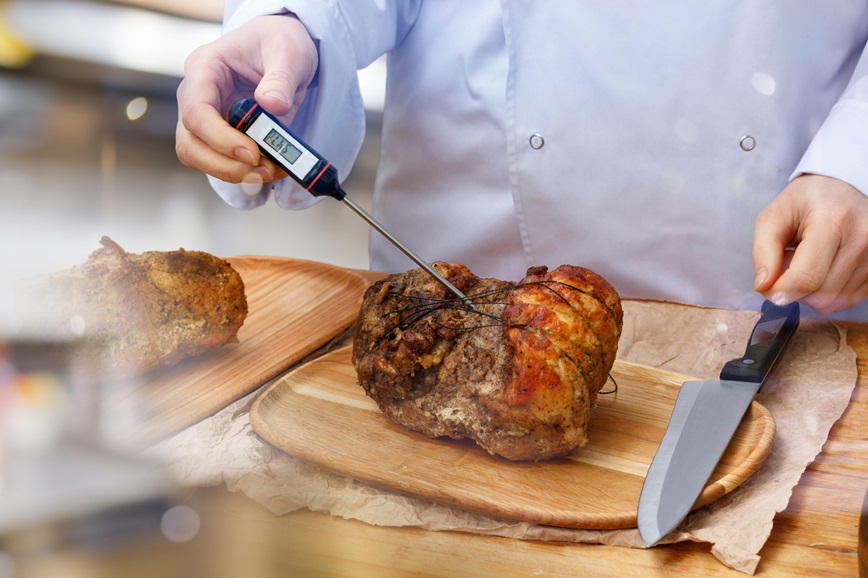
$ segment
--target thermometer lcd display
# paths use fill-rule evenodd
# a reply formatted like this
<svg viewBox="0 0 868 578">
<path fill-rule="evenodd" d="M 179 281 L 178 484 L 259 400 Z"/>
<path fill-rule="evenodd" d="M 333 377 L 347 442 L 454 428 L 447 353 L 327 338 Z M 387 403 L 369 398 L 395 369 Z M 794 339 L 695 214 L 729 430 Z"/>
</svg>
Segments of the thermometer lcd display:
<svg viewBox="0 0 868 578">
<path fill-rule="evenodd" d="M 272 128 L 265 137 L 263 141 L 276 151 L 280 155 L 287 160 L 290 164 L 294 163 L 300 156 L 302 151 L 300 150 L 291 143 L 277 131 Z"/>
</svg>

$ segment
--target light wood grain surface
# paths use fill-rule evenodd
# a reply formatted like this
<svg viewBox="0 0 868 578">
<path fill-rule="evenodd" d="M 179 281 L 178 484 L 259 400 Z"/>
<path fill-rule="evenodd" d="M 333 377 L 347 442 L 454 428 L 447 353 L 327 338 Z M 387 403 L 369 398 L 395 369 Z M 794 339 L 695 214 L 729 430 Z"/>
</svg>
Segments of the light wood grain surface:
<svg viewBox="0 0 868 578">
<path fill-rule="evenodd" d="M 214 488 L 198 495 L 204 509 L 227 524 L 260 529 L 254 536 L 239 529 L 249 540 L 241 550 L 252 564 L 258 564 L 259 576 L 301 575 L 315 577 L 461 577 L 476 578 L 524 576 L 649 577 L 746 576 L 721 564 L 711 553 L 709 543 L 678 543 L 643 550 L 599 545 L 546 543 L 409 528 L 380 527 L 303 510 L 279 518 L 244 497 Z M 762 558 L 754 575 L 765 577 L 858 577 L 858 529 L 863 500 L 868 489 L 868 323 L 845 323 L 848 344 L 857 353 L 857 383 L 846 411 L 833 427 L 821 453 L 809 465 L 794 490 L 787 508 L 776 516 L 769 539 L 759 554 Z M 375 273 L 360 273 L 372 281 L 382 276 Z"/>
<path fill-rule="evenodd" d="M 600 395 L 587 432 L 591 442 L 563 459 L 538 462 L 514 462 L 491 456 L 470 441 L 436 440 L 401 428 L 381 414 L 375 403 L 360 389 L 352 360 L 351 345 L 309 362 L 274 383 L 261 393 L 249 412 L 254 430 L 267 441 L 304 461 L 372 485 L 465 510 L 501 518 L 571 528 L 598 529 L 635 528 L 636 510 L 644 478 L 665 430 L 681 384 L 691 377 L 618 360 L 610 373 L 618 385 L 617 395 Z M 694 507 L 704 506 L 735 488 L 760 466 L 774 441 L 774 421 L 767 410 L 755 401 Z M 353 435 L 346 435 L 350 423 Z"/>
<path fill-rule="evenodd" d="M 118 427 L 129 425 L 114 435 L 126 438 L 117 442 L 127 445 L 146 444 L 180 430 L 214 413 L 280 374 L 346 330 L 355 320 L 368 282 L 353 272 L 318 262 L 284 258 L 240 256 L 227 259 L 244 280 L 249 313 L 238 334 L 238 343 L 225 345 L 202 356 L 188 359 L 166 370 L 112 386 L 104 404 L 110 420 L 117 414 Z"/>
<path fill-rule="evenodd" d="M 278 517 L 244 497 L 218 489 L 201 490 L 193 500 L 203 513 L 203 542 L 209 545 L 212 576 L 280 576 L 380 578 L 461 577 L 479 578 L 530 577 L 649 577 L 746 576 L 721 564 L 711 553 L 708 543 L 682 543 L 642 549 L 580 544 L 546 543 L 446 532 L 432 532 L 417 528 L 379 527 L 304 510 Z M 786 509 L 776 516 L 769 540 L 759 554 L 762 558 L 755 575 L 763 577 L 856 577 L 858 527 L 863 498 L 868 487 L 868 324 L 848 324 L 848 344 L 857 352 L 858 380 L 848 408 L 833 428 L 825 447 L 803 474 Z M 252 573 L 238 574 L 240 567 Z"/>
<path fill-rule="evenodd" d="M 649 577 L 746 576 L 721 564 L 711 553 L 708 543 L 678 543 L 645 550 L 609 546 L 527 541 L 411 528 L 381 527 L 305 510 L 277 516 L 243 495 L 217 487 L 197 489 L 183 501 L 201 516 L 201 532 L 191 543 L 167 544 L 165 540 L 144 540 L 131 547 L 81 551 L 68 547 L 51 556 L 35 556 L 19 563 L 17 575 L 23 578 L 45 578 L 57 576 L 124 577 L 178 576 L 218 578 L 299 576 L 305 578 L 374 578 Z M 857 577 L 858 528 L 863 499 L 868 488 L 868 324 L 848 324 L 848 343 L 857 353 L 858 379 L 848 407 L 831 431 L 826 445 L 800 478 L 787 508 L 776 516 L 769 540 L 759 554 L 761 558 L 756 577 Z"/>
</svg>

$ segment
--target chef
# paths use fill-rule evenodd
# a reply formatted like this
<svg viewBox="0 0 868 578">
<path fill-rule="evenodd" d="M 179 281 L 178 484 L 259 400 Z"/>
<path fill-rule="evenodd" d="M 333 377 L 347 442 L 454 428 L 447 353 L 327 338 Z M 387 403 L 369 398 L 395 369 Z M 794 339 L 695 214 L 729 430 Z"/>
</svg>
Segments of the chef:
<svg viewBox="0 0 868 578">
<path fill-rule="evenodd" d="M 337 166 L 342 179 L 349 173 L 365 135 L 365 115 L 355 71 L 388 53 L 388 72 L 380 164 L 375 187 L 374 217 L 428 259 L 463 263 L 478 275 L 518 280 L 531 265 L 580 264 L 606 277 L 622 295 L 724 307 L 757 307 L 763 296 L 781 304 L 798 300 L 820 312 L 868 321 L 868 53 L 868 2 L 816 0 L 619 2 L 486 0 L 327 0 L 227 0 L 224 36 L 190 55 L 179 92 L 178 156 L 183 163 L 209 174 L 214 189 L 233 207 L 254 208 L 272 197 L 284 209 L 303 209 L 317 201 L 259 153 L 253 142 L 227 124 L 222 115 L 234 100 L 251 95 Z M 370 239 L 371 268 L 382 271 L 403 271 L 414 265 L 376 232 Z"/>
</svg>

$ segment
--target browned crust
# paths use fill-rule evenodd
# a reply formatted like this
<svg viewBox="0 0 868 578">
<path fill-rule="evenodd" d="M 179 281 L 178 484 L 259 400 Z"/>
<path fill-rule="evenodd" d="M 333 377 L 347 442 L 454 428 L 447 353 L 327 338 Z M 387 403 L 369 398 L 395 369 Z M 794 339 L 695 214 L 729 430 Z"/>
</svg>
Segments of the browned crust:
<svg viewBox="0 0 868 578">
<path fill-rule="evenodd" d="M 534 268 L 517 284 L 475 277 L 462 265 L 436 262 L 433 266 L 474 301 L 472 310 L 446 292 L 445 288 L 420 269 L 389 277 L 373 285 L 366 293 L 356 327 L 353 360 L 362 386 L 386 415 L 404 427 L 432 436 L 469 437 L 491 453 L 515 460 L 538 460 L 564 455 L 586 443 L 586 428 L 597 393 L 603 387 L 615 358 L 623 315 L 616 290 L 604 279 L 586 268 L 564 265 L 550 272 L 545 268 Z"/>
<path fill-rule="evenodd" d="M 237 342 L 237 334 L 247 315 L 248 309 L 243 280 L 227 261 L 204 252 L 184 250 L 161 252 L 128 253 L 108 237 L 101 238 L 102 247 L 93 252 L 84 264 L 51 275 L 39 282 L 39 306 L 53 322 L 72 326 L 80 340 L 80 351 L 91 360 L 102 379 L 124 378 L 173 365 L 185 358 L 199 355 L 228 343 Z"/>
</svg>

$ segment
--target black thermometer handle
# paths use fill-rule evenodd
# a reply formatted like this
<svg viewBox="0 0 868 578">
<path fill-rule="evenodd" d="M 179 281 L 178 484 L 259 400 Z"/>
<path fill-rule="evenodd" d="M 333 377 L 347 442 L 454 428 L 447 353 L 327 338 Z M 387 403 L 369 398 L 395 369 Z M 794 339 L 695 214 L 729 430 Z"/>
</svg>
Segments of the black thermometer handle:
<svg viewBox="0 0 868 578">
<path fill-rule="evenodd" d="M 230 109 L 228 119 L 230 125 L 250 136 L 250 131 L 260 116 L 265 116 L 293 139 L 303 148 L 299 152 L 313 157 L 317 160 L 311 167 L 308 163 L 301 171 L 289 160 L 280 156 L 275 149 L 271 149 L 258 139 L 254 138 L 261 152 L 276 164 L 282 168 L 298 183 L 314 196 L 328 196 L 340 201 L 347 195 L 339 184 L 337 169 L 327 160 L 293 133 L 282 123 L 266 111 L 253 98 L 245 98 L 234 103 Z M 277 139 L 286 140 L 278 135 Z M 294 149 L 294 144 L 288 145 Z"/>
</svg>

